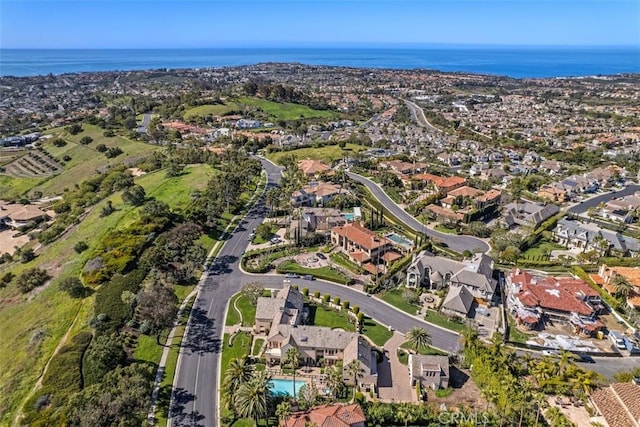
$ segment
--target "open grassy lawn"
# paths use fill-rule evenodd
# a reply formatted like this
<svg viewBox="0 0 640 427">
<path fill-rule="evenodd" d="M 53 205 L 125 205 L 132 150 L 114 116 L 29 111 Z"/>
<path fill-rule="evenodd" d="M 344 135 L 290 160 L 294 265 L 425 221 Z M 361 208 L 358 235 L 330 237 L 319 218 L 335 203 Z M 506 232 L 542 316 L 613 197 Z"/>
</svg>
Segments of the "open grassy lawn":
<svg viewBox="0 0 640 427">
<path fill-rule="evenodd" d="M 69 142 L 63 147 L 55 147 L 51 141 L 46 142 L 42 145 L 46 150 L 60 161 L 65 154 L 72 158 L 65 164 L 65 171 L 49 179 L 33 189 L 42 191 L 44 195 L 62 194 L 65 188 L 72 188 L 75 183 L 80 183 L 89 177 L 95 174 L 98 169 L 111 165 L 121 164 L 127 158 L 145 155 L 154 151 L 157 147 L 120 136 L 109 138 L 103 136 L 104 130 L 96 126 L 83 124 L 84 131 L 76 135 L 68 135 L 62 128 L 53 129 L 46 132 Z M 110 160 L 102 153 L 98 152 L 96 148 L 100 143 L 110 147 L 119 147 L 124 153 Z M 79 140 L 86 135 L 94 139 L 89 145 L 79 145 Z"/>
<path fill-rule="evenodd" d="M 231 360 L 243 357 L 250 353 L 251 338 L 249 333 L 243 332 L 238 332 L 233 341 L 233 345 L 229 346 L 230 335 L 226 333 L 224 335 L 221 364 L 222 381 L 225 373 Z"/>
<path fill-rule="evenodd" d="M 195 191 L 199 191 L 204 189 L 215 172 L 211 166 L 204 164 L 186 166 L 183 174 L 177 177 L 167 178 L 165 169 L 157 171 L 136 178 L 136 183 L 144 187 L 147 193 L 166 203 L 173 208 L 180 207 L 184 208 L 192 202 L 191 194 Z"/>
<path fill-rule="evenodd" d="M 380 298 L 384 301 L 392 305 L 397 308 L 410 314 L 415 315 L 420 308 L 420 306 L 413 304 L 408 303 L 405 299 L 400 289 L 394 289 L 381 295 Z"/>
<path fill-rule="evenodd" d="M 426 314 L 424 319 L 428 322 L 442 327 L 451 330 L 458 332 L 462 332 L 467 328 L 465 324 L 449 320 L 447 317 L 435 311 L 431 310 L 427 310 Z"/>
<path fill-rule="evenodd" d="M 256 307 L 255 307 L 250 299 L 240 293 L 239 293 L 231 298 L 227 314 L 226 325 L 229 326 L 239 324 L 241 320 L 238 309 L 242 315 L 242 326 L 252 326 L 255 322 Z"/>
<path fill-rule="evenodd" d="M 302 275 L 312 275 L 317 278 L 343 284 L 348 282 L 349 279 L 342 273 L 327 266 L 319 268 L 307 268 L 301 266 L 294 261 L 287 260 L 280 264 L 277 269 L 278 272 L 287 273 L 296 273 Z"/>
<path fill-rule="evenodd" d="M 442 233 L 451 234 L 457 235 L 458 234 L 456 229 L 447 227 L 443 225 L 436 225 L 434 228 L 434 230 L 442 232 Z"/>
<path fill-rule="evenodd" d="M 320 160 L 330 165 L 335 160 L 341 159 L 354 153 L 367 150 L 370 147 L 348 143 L 343 149 L 337 145 L 329 145 L 321 147 L 308 147 L 291 150 L 284 152 L 275 152 L 267 154 L 266 157 L 275 163 L 279 164 L 283 156 L 292 155 L 299 159 L 311 159 Z"/>
<path fill-rule="evenodd" d="M 87 329 L 88 321 L 93 314 L 92 308 L 93 298 L 88 298 L 86 303 L 69 298 L 66 293 L 59 292 L 57 285 L 59 279 L 77 276 L 102 236 L 135 220 L 138 208 L 123 204 L 119 193 L 109 197 L 116 209 L 111 215 L 101 218 L 99 214 L 106 201 L 99 202 L 78 226 L 64 238 L 53 242 L 34 260 L 25 264 L 16 264 L 2 269 L 18 274 L 28 268 L 37 267 L 44 268 L 57 277 L 51 286 L 36 290 L 26 296 L 20 295 L 15 286 L 10 285 L 0 290 L 0 319 L 12 319 L 2 322 L 0 329 L 0 354 L 11 354 L 11 358 L 0 357 L 0 425 L 5 425 L 33 385 L 48 359 L 78 312 L 80 317 L 73 330 L 79 331 Z M 142 183 L 148 194 L 173 205 L 182 199 L 168 191 L 161 180 Z M 189 179 L 200 176 L 194 169 L 190 173 L 174 179 L 181 184 L 173 187 L 183 189 L 189 187 Z M 80 241 L 86 242 L 90 247 L 81 254 L 76 254 L 72 247 Z M 42 341 L 31 341 L 37 331 L 45 332 Z M 181 294 L 188 293 L 189 289 L 183 287 Z M 202 170 L 210 170 L 209 166 L 202 166 Z M 202 185 L 199 178 L 194 186 Z M 158 176 L 164 176 L 164 171 L 159 171 Z"/>
<path fill-rule="evenodd" d="M 0 199 L 9 199 L 18 197 L 29 191 L 31 189 L 47 178 L 21 178 L 4 175 L 0 175 Z"/>
<path fill-rule="evenodd" d="M 238 103 L 259 108 L 265 113 L 277 120 L 293 120 L 314 118 L 329 119 L 339 118 L 340 114 L 333 111 L 325 110 L 315 110 L 309 107 L 303 105 L 291 103 L 280 103 L 263 99 L 242 97 L 238 99 Z"/>
<path fill-rule="evenodd" d="M 347 331 L 355 331 L 355 327 L 354 324 L 350 323 L 346 314 L 341 311 L 335 311 L 321 305 L 309 305 L 309 324 L 317 326 L 321 326 L 333 328 L 341 328 Z"/>
<path fill-rule="evenodd" d="M 254 342 L 253 346 L 252 355 L 257 356 L 259 353 L 261 349 L 264 342 L 264 339 L 255 339 Z"/>
<path fill-rule="evenodd" d="M 227 114 L 232 111 L 241 109 L 241 106 L 233 102 L 228 102 L 223 104 L 210 104 L 197 106 L 186 110 L 183 116 L 184 120 L 189 120 L 196 117 L 204 117 L 213 115 L 216 116 L 222 116 Z"/>
<path fill-rule="evenodd" d="M 363 270 L 349 259 L 348 259 L 346 255 L 341 252 L 337 252 L 330 255 L 330 260 L 334 263 L 354 273 L 358 274 L 362 274 Z"/>
<path fill-rule="evenodd" d="M 529 248 L 522 253 L 521 257 L 526 259 L 537 260 L 547 260 L 552 250 L 563 250 L 567 248 L 554 242 L 550 241 L 546 239 L 542 239 L 534 246 Z"/>
<path fill-rule="evenodd" d="M 522 332 L 517 328 L 516 324 L 511 316 L 508 316 L 509 330 L 509 335 L 508 340 L 513 342 L 524 343 L 532 337 L 526 333 Z"/>
<path fill-rule="evenodd" d="M 157 344 L 157 339 L 155 335 L 144 335 L 142 334 L 138 336 L 138 340 L 133 354 L 134 358 L 139 361 L 143 361 L 151 363 L 157 366 L 160 361 L 164 347 Z M 166 342 L 166 339 L 168 335 L 168 331 L 162 334 L 160 341 L 162 343 Z"/>
<path fill-rule="evenodd" d="M 373 341 L 377 346 L 382 346 L 393 336 L 393 332 L 389 331 L 388 328 L 381 325 L 370 318 L 366 317 L 363 324 L 362 333 Z"/>
<path fill-rule="evenodd" d="M 422 347 L 418 350 L 408 342 L 404 342 L 400 347 L 400 348 L 407 349 L 422 355 L 447 355 L 447 353 L 441 351 L 429 346 L 423 347 Z"/>
</svg>

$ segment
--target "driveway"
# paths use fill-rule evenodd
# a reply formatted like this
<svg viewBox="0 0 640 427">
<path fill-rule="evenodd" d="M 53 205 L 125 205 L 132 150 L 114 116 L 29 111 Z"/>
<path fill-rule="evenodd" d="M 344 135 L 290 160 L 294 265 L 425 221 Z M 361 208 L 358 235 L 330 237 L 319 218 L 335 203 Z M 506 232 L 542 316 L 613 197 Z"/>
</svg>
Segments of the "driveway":
<svg viewBox="0 0 640 427">
<path fill-rule="evenodd" d="M 385 345 L 385 356 L 382 361 L 378 365 L 378 391 L 379 399 L 383 401 L 413 401 L 416 395 L 409 382 L 408 367 L 400 362 L 397 356 L 397 349 L 405 342 L 405 338 L 402 334 L 395 332 L 391 339 L 388 340 Z"/>
</svg>

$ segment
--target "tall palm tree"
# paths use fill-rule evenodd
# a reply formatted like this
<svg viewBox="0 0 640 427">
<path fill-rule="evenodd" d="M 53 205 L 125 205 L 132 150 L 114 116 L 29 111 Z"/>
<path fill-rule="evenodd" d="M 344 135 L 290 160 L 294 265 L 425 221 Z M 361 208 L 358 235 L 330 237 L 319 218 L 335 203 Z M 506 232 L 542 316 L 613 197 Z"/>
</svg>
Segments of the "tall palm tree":
<svg viewBox="0 0 640 427">
<path fill-rule="evenodd" d="M 613 280 L 613 284 L 616 286 L 615 295 L 624 299 L 625 301 L 633 291 L 633 286 L 626 277 L 617 274 Z"/>
<path fill-rule="evenodd" d="M 424 328 L 418 327 L 413 327 L 407 332 L 406 337 L 407 341 L 419 352 L 421 348 L 422 349 L 428 347 L 431 343 L 431 338 L 428 332 Z"/>
<path fill-rule="evenodd" d="M 341 370 L 335 367 L 329 367 L 325 369 L 326 376 L 326 380 L 327 386 L 330 390 L 332 399 L 334 399 L 341 393 L 344 388 L 344 379 Z"/>
<path fill-rule="evenodd" d="M 253 378 L 254 368 L 248 361 L 246 357 L 233 359 L 230 363 L 229 366 L 225 372 L 225 377 L 222 386 L 222 394 L 224 398 L 228 403 L 232 403 L 233 399 L 236 395 L 241 386 L 247 383 Z"/>
<path fill-rule="evenodd" d="M 363 377 L 364 371 L 359 361 L 354 359 L 344 368 L 349 377 L 353 379 L 354 385 L 353 399 L 355 402 L 355 397 L 358 384 L 357 381 L 358 379 Z"/>
<path fill-rule="evenodd" d="M 271 382 L 271 376 L 265 371 L 256 371 L 251 380 L 240 387 L 234 400 L 236 412 L 240 417 L 253 419 L 258 426 L 259 420 L 268 416 L 271 399 L 271 392 L 270 390 L 273 386 Z"/>
<path fill-rule="evenodd" d="M 293 395 L 294 400 L 297 396 L 295 387 L 296 371 L 300 364 L 300 360 L 301 354 L 299 350 L 295 347 L 290 347 L 287 351 L 285 355 L 284 361 L 283 361 L 285 365 L 292 369 L 293 373 Z"/>
<path fill-rule="evenodd" d="M 280 421 L 285 421 L 291 414 L 291 406 L 290 402 L 285 400 L 276 406 L 276 415 Z"/>
<path fill-rule="evenodd" d="M 417 417 L 416 416 L 415 406 L 411 404 L 404 402 L 397 407 L 396 417 L 401 421 L 405 422 L 405 427 L 407 427 L 409 422 L 415 421 Z"/>
</svg>

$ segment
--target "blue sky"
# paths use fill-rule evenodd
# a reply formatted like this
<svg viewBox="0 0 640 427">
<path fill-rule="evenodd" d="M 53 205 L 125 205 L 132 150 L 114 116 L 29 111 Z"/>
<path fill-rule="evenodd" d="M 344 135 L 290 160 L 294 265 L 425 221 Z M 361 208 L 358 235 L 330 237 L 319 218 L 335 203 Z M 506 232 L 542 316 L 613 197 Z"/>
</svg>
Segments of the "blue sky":
<svg viewBox="0 0 640 427">
<path fill-rule="evenodd" d="M 640 45 L 640 0 L 517 0 L 503 1 L 481 0 L 362 0 L 358 1 L 340 0 L 255 1 L 241 0 L 178 1 L 152 0 L 127 1 L 99 0 L 68 1 L 0 0 L 0 48 L 159 48 L 329 46 L 345 46 L 401 44 L 568 45 Z"/>
</svg>

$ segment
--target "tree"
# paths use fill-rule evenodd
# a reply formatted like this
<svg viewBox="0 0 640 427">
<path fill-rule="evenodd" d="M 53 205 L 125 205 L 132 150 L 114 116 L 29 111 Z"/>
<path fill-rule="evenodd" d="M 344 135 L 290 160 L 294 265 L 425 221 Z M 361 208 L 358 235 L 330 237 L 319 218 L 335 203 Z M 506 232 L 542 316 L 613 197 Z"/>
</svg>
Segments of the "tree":
<svg viewBox="0 0 640 427">
<path fill-rule="evenodd" d="M 241 386 L 242 386 L 251 380 L 254 372 L 254 367 L 251 365 L 246 357 L 232 359 L 225 373 L 224 380 L 222 384 L 222 397 L 232 410 L 234 407 L 234 400 Z"/>
<path fill-rule="evenodd" d="M 96 150 L 103 153 L 107 151 L 107 148 L 105 144 L 99 144 L 96 146 Z"/>
<path fill-rule="evenodd" d="M 336 367 L 329 367 L 325 369 L 326 377 L 326 382 L 331 394 L 332 400 L 341 395 L 345 387 L 343 375 L 341 370 Z"/>
<path fill-rule="evenodd" d="M 257 236 L 258 237 L 263 240 L 269 240 L 273 235 L 272 229 L 272 225 L 269 223 L 263 223 L 259 225 L 258 226 L 255 232 Z"/>
<path fill-rule="evenodd" d="M 70 410 L 70 425 L 82 427 L 108 427 L 116 425 L 122 427 L 141 426 L 146 421 L 155 372 L 152 367 L 146 364 L 135 363 L 123 368 L 119 368 L 107 373 L 101 381 L 84 389 L 72 397 L 68 406 Z"/>
<path fill-rule="evenodd" d="M 100 335 L 94 338 L 88 348 L 83 361 L 83 368 L 85 387 L 94 384 L 99 383 L 107 373 L 126 362 L 126 354 L 123 348 L 121 340 L 119 336 L 114 333 L 109 335 Z"/>
<path fill-rule="evenodd" d="M 364 371 L 360 363 L 357 359 L 353 359 L 350 363 L 346 365 L 345 370 L 347 374 L 353 381 L 354 386 L 353 391 L 353 400 L 354 402 L 358 385 L 358 379 L 363 377 Z"/>
<path fill-rule="evenodd" d="M 285 421 L 291 414 L 291 405 L 289 401 L 283 401 L 276 406 L 276 415 L 280 421 Z"/>
<path fill-rule="evenodd" d="M 251 300 L 254 306 L 257 304 L 258 298 L 262 296 L 264 292 L 264 285 L 260 282 L 251 282 L 244 285 L 241 291 L 243 295 Z"/>
<path fill-rule="evenodd" d="M 626 277 L 619 274 L 617 274 L 613 280 L 613 284 L 615 285 L 615 292 L 616 296 L 624 300 L 626 300 L 633 291 L 633 286 Z"/>
<path fill-rule="evenodd" d="M 59 285 L 59 290 L 66 292 L 73 298 L 83 298 L 89 295 L 89 288 L 85 287 L 79 278 L 75 277 L 69 277 L 62 280 Z"/>
<path fill-rule="evenodd" d="M 115 208 L 114 208 L 111 200 L 107 200 L 106 204 L 102 208 L 100 214 L 101 217 L 105 217 L 110 215 L 110 214 L 114 212 Z"/>
<path fill-rule="evenodd" d="M 35 253 L 33 249 L 29 248 L 29 249 L 22 250 L 20 253 L 20 259 L 21 263 L 25 263 L 29 262 L 35 258 Z"/>
<path fill-rule="evenodd" d="M 128 204 L 136 206 L 140 206 L 145 202 L 146 198 L 146 193 L 143 187 L 139 185 L 135 185 L 123 191 L 122 197 L 123 201 Z"/>
<path fill-rule="evenodd" d="M 75 252 L 79 254 L 88 249 L 88 245 L 83 241 L 79 241 L 81 242 L 76 243 L 73 248 Z"/>
<path fill-rule="evenodd" d="M 409 403 L 405 402 L 397 407 L 396 415 L 398 419 L 404 423 L 406 427 L 407 427 L 409 422 L 415 421 L 416 417 L 415 406 Z"/>
<path fill-rule="evenodd" d="M 172 289 L 157 282 L 155 282 L 140 292 L 138 296 L 138 310 L 143 320 L 147 320 L 151 328 L 151 332 L 156 334 L 157 344 L 160 345 L 160 336 L 163 329 L 172 326 L 177 313 L 177 306 L 176 308 L 177 299 L 175 294 Z"/>
<path fill-rule="evenodd" d="M 296 371 L 300 364 L 300 359 L 301 355 L 299 350 L 295 347 L 290 347 L 285 354 L 284 363 L 287 366 L 293 371 L 293 394 L 295 399 L 296 394 L 295 383 Z"/>
<path fill-rule="evenodd" d="M 271 394 L 270 389 L 272 388 L 271 377 L 266 371 L 256 371 L 250 381 L 244 384 L 239 389 L 235 401 L 235 407 L 237 412 L 240 417 L 253 419 L 258 424 L 260 419 L 267 417 L 271 400 Z"/>
<path fill-rule="evenodd" d="M 89 136 L 83 136 L 79 141 L 79 143 L 83 145 L 87 145 L 93 142 L 93 138 Z M 106 134 L 105 136 L 107 136 Z"/>
<path fill-rule="evenodd" d="M 513 246 L 508 246 L 498 254 L 501 261 L 510 264 L 516 264 L 521 252 L 517 247 Z"/>
<path fill-rule="evenodd" d="M 22 293 L 26 293 L 37 287 L 44 285 L 50 277 L 46 271 L 38 268 L 32 268 L 27 270 L 26 270 L 18 276 L 16 280 L 16 284 L 18 288 Z"/>
<path fill-rule="evenodd" d="M 428 347 L 431 343 L 431 338 L 428 332 L 424 328 L 418 327 L 413 327 L 406 333 L 406 338 L 410 345 L 418 351 L 418 352 L 422 349 Z"/>
<path fill-rule="evenodd" d="M 301 408 L 304 409 L 310 408 L 316 404 L 319 395 L 318 393 L 318 389 L 312 382 L 311 384 L 305 383 L 301 386 L 298 392 L 298 403 Z"/>
<path fill-rule="evenodd" d="M 169 163 L 166 174 L 166 177 L 170 178 L 173 177 L 177 177 L 181 175 L 184 171 L 184 165 L 177 161 L 172 159 Z"/>
<path fill-rule="evenodd" d="M 77 122 L 66 127 L 66 131 L 70 134 L 73 135 L 75 135 L 82 132 L 83 130 L 82 126 L 79 124 Z"/>
</svg>

